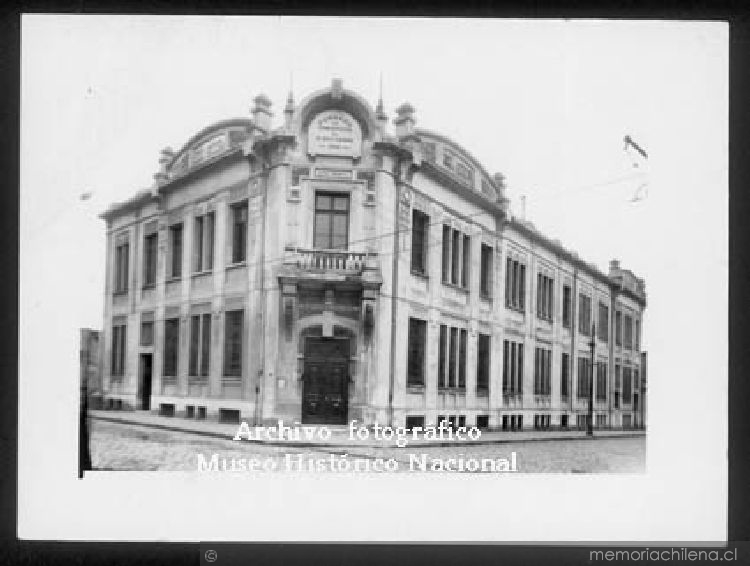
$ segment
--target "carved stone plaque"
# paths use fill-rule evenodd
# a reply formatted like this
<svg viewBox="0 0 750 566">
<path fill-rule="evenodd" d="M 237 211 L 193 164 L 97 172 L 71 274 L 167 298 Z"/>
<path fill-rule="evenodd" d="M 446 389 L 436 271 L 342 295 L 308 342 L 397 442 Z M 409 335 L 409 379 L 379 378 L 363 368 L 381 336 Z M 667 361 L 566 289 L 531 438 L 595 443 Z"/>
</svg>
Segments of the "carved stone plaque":
<svg viewBox="0 0 750 566">
<path fill-rule="evenodd" d="M 308 131 L 308 153 L 312 156 L 318 155 L 345 156 L 356 158 L 361 157 L 362 135 L 360 126 L 352 116 L 342 111 L 330 110 L 318 114 L 311 122 Z"/>
</svg>

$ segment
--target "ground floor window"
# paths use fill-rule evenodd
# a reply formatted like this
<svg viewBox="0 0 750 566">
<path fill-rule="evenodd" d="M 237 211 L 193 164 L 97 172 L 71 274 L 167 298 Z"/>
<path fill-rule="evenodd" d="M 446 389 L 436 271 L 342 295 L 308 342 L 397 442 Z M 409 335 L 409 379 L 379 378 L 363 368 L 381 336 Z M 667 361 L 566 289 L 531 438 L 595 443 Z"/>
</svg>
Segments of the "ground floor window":
<svg viewBox="0 0 750 566">
<path fill-rule="evenodd" d="M 489 427 L 489 415 L 478 415 L 476 418 L 476 428 L 481 429 L 488 429 Z"/>
<path fill-rule="evenodd" d="M 112 327 L 112 344 L 111 353 L 112 357 L 111 362 L 111 376 L 123 376 L 125 371 L 126 333 L 127 328 L 125 324 L 119 324 Z"/>
<path fill-rule="evenodd" d="M 242 358 L 243 328 L 244 310 L 235 310 L 233 311 L 227 311 L 225 317 L 224 372 L 224 376 L 241 376 L 242 372 Z"/>
<path fill-rule="evenodd" d="M 415 416 L 416 415 L 406 416 L 406 428 L 410 430 L 416 428 L 424 428 L 425 418 L 423 415 Z"/>
<path fill-rule="evenodd" d="M 409 318 L 408 341 L 408 363 L 407 386 L 424 386 L 424 363 L 426 346 L 427 322 L 416 318 Z"/>
</svg>

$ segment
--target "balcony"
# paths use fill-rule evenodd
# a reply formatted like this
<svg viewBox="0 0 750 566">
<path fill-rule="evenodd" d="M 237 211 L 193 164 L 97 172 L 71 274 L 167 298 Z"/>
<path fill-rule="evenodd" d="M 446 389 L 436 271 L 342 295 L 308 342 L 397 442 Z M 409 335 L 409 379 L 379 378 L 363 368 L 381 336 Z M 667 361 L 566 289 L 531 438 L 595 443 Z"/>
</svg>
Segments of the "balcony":
<svg viewBox="0 0 750 566">
<path fill-rule="evenodd" d="M 294 247 L 286 247 L 283 264 L 279 273 L 279 277 L 290 282 L 294 280 L 348 281 L 355 283 L 380 285 L 381 279 L 377 253 L 342 250 L 310 249 Z"/>
</svg>

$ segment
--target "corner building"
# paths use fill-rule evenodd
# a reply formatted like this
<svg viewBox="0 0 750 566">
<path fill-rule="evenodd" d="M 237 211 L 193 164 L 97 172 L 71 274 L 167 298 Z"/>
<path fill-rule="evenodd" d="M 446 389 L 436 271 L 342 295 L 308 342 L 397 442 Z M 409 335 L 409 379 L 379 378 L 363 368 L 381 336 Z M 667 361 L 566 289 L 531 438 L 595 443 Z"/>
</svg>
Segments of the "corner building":
<svg viewBox="0 0 750 566">
<path fill-rule="evenodd" d="M 415 109 L 404 103 L 390 124 L 380 100 L 375 108 L 337 81 L 295 104 L 291 93 L 275 126 L 271 100 L 257 95 L 249 117 L 221 121 L 195 134 L 179 151 L 163 150 L 153 185 L 102 213 L 108 227 L 104 329 L 104 390 L 106 407 L 154 411 L 168 416 L 268 423 L 372 423 L 415 426 L 445 420 L 454 425 L 517 429 L 585 426 L 592 378 L 596 426 L 642 426 L 645 389 L 639 349 L 645 298 L 644 282 L 613 260 L 606 274 L 511 214 L 501 174 L 492 175 L 459 144 L 439 134 L 415 127 Z M 594 360 L 591 364 L 591 331 L 595 323 Z"/>
</svg>

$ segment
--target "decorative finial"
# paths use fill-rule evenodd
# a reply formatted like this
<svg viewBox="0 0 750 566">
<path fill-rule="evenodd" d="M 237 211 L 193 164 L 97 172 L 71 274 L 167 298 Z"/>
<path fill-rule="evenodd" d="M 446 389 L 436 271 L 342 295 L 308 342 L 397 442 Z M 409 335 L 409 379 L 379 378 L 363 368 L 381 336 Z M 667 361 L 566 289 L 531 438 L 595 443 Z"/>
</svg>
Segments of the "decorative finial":
<svg viewBox="0 0 750 566">
<path fill-rule="evenodd" d="M 376 108 L 376 118 L 379 120 L 387 120 L 387 117 L 384 111 L 383 100 L 382 77 L 382 71 L 379 78 L 379 97 L 378 102 Z"/>
</svg>

